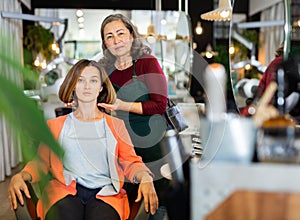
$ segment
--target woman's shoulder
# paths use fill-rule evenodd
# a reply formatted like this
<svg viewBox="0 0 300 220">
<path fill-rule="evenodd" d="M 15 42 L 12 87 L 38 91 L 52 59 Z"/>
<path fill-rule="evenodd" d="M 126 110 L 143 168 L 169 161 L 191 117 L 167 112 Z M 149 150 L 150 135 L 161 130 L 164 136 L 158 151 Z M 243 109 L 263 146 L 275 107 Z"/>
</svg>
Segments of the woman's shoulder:
<svg viewBox="0 0 300 220">
<path fill-rule="evenodd" d="M 49 119 L 47 120 L 47 124 L 50 126 L 54 126 L 56 125 L 63 124 L 66 119 L 67 118 L 69 114 L 65 115 L 63 115 L 55 118 Z"/>
<path fill-rule="evenodd" d="M 139 66 L 145 68 L 155 69 L 159 67 L 160 67 L 160 65 L 156 57 L 150 54 L 146 54 L 144 55 L 138 59 L 136 61 L 137 68 Z"/>
<path fill-rule="evenodd" d="M 145 62 L 150 61 L 157 61 L 157 58 L 151 54 L 146 54 L 148 53 L 144 54 L 139 58 L 138 57 L 137 61 L 141 61 Z"/>
<path fill-rule="evenodd" d="M 105 113 L 104 112 L 104 116 L 106 120 L 106 123 L 107 121 L 108 125 L 117 124 L 124 124 L 123 120 L 116 117 L 112 115 Z"/>
<path fill-rule="evenodd" d="M 126 128 L 124 121 L 116 117 L 111 115 L 105 114 L 105 116 L 106 122 L 108 126 L 116 137 L 120 137 L 124 140 L 130 140 L 130 137 Z"/>
<path fill-rule="evenodd" d="M 110 129 L 114 134 L 116 136 L 118 136 L 123 137 L 121 136 L 127 137 L 128 133 L 124 122 L 123 120 L 111 115 L 105 114 L 105 117 L 106 123 Z"/>
<path fill-rule="evenodd" d="M 264 75 L 269 74 L 271 73 L 272 74 L 277 71 L 277 70 L 279 66 L 282 62 L 282 56 L 279 56 L 277 57 L 271 61 L 271 62 L 268 66 L 265 72 L 266 74 Z"/>
</svg>

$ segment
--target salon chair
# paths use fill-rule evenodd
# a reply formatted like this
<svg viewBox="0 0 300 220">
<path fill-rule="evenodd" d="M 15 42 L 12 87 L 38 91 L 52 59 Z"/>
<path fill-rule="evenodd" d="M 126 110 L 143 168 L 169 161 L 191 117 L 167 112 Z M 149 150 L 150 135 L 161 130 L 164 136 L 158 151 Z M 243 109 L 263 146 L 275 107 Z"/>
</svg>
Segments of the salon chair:
<svg viewBox="0 0 300 220">
<path fill-rule="evenodd" d="M 68 114 L 72 112 L 72 108 L 66 107 L 59 107 L 55 108 L 55 116 L 57 117 Z"/>
<path fill-rule="evenodd" d="M 26 182 L 28 188 L 31 196 L 31 199 L 28 199 L 23 192 L 22 196 L 23 195 L 24 206 L 23 204 L 22 206 L 18 200 L 18 207 L 15 211 L 15 215 L 17 220 L 36 220 L 40 219 L 37 216 L 36 210 L 36 206 L 38 199 L 38 198 L 32 186 L 29 182 Z"/>
<path fill-rule="evenodd" d="M 190 220 L 190 214 L 189 209 L 190 205 L 189 186 L 189 155 L 186 155 L 182 141 L 178 133 L 174 130 L 167 130 L 164 137 L 161 142 L 161 147 L 163 151 L 171 173 L 171 183 L 169 188 L 165 194 L 165 198 L 168 218 L 170 220 Z"/>
<path fill-rule="evenodd" d="M 17 220 L 38 220 L 41 218 L 37 217 L 36 209 L 36 205 L 38 200 L 38 197 L 36 191 L 33 186 L 33 185 L 28 182 L 25 183 L 27 184 L 31 197 L 30 199 L 27 198 L 23 192 L 23 196 L 24 204 L 22 206 L 18 200 L 18 207 L 15 211 L 15 215 Z M 145 212 L 144 205 L 143 201 L 142 201 L 138 203 L 131 207 L 131 212 L 129 217 L 128 220 L 144 220 L 148 219 L 149 215 L 149 214 Z"/>
</svg>

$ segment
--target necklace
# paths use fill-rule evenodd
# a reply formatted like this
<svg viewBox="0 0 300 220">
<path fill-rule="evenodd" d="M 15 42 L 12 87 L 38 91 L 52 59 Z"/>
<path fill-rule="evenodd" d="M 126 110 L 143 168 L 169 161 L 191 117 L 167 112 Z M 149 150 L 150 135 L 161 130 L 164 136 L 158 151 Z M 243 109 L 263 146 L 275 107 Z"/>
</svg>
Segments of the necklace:
<svg viewBox="0 0 300 220">
<path fill-rule="evenodd" d="M 121 70 L 127 69 L 128 67 L 132 66 L 133 62 L 132 64 L 132 60 L 131 60 L 127 62 L 122 62 L 117 64 L 117 61 L 115 64 L 116 69 Z"/>
</svg>

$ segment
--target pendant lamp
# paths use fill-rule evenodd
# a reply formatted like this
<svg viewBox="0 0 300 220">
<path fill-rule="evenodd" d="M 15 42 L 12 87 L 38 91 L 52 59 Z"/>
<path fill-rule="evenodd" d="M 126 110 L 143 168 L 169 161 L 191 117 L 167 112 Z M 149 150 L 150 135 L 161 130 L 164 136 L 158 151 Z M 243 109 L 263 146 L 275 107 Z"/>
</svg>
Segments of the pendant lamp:
<svg viewBox="0 0 300 220">
<path fill-rule="evenodd" d="M 202 19 L 212 21 L 227 21 L 231 20 L 232 16 L 232 10 L 231 1 L 229 0 L 219 0 L 218 8 L 212 11 L 202 14 L 201 17 Z"/>
<path fill-rule="evenodd" d="M 195 32 L 197 35 L 201 35 L 203 33 L 203 29 L 201 25 L 201 22 L 199 21 L 198 20 L 197 25 L 195 28 Z"/>
<path fill-rule="evenodd" d="M 202 52 L 201 51 L 201 56 L 205 57 L 209 59 L 213 57 L 218 55 L 218 52 L 213 51 L 211 44 L 209 43 L 206 47 L 206 51 Z"/>
</svg>

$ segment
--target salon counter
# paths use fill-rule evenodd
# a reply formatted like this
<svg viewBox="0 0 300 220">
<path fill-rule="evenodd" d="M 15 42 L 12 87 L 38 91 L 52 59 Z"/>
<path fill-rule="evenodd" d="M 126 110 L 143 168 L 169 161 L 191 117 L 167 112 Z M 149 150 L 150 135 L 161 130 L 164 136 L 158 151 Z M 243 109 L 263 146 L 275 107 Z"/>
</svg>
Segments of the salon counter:
<svg viewBox="0 0 300 220">
<path fill-rule="evenodd" d="M 191 186 L 191 220 L 214 219 L 214 220 L 223 219 L 241 219 L 245 220 L 249 219 L 295 219 L 295 215 L 299 220 L 300 194 L 300 166 L 298 165 L 259 163 L 241 164 L 225 162 L 216 162 L 201 160 L 195 161 L 191 160 L 190 164 Z"/>
</svg>

